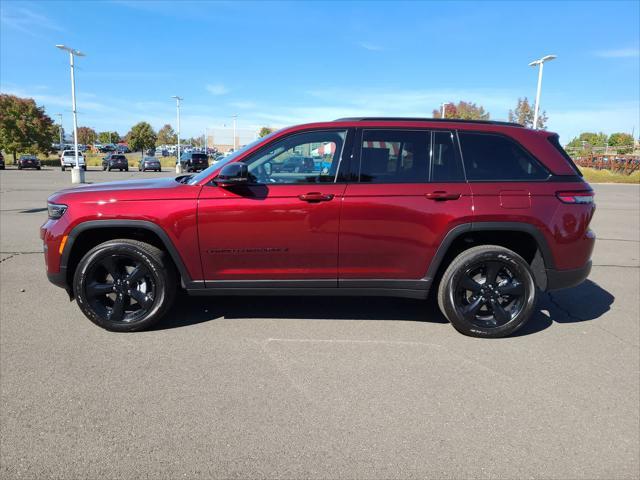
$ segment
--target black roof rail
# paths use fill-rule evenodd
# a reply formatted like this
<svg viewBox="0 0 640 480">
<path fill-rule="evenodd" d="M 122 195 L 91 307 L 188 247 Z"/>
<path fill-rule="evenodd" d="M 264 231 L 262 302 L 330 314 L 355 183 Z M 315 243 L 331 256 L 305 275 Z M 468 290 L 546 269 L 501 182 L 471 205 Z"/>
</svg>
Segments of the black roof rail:
<svg viewBox="0 0 640 480">
<path fill-rule="evenodd" d="M 519 127 L 523 128 L 523 125 L 513 122 L 486 120 L 477 120 L 455 119 L 428 118 L 414 117 L 346 117 L 334 120 L 334 122 L 357 121 L 417 121 L 434 122 L 457 123 L 491 124 L 496 125 Z"/>
</svg>

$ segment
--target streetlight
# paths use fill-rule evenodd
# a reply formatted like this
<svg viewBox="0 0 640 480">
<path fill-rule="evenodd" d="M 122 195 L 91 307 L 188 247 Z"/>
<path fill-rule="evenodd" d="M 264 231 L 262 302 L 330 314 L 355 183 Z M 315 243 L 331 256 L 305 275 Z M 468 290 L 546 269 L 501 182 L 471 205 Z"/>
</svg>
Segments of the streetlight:
<svg viewBox="0 0 640 480">
<path fill-rule="evenodd" d="M 236 123 L 238 115 L 236 114 L 234 115 L 233 116 L 233 150 L 234 152 L 237 150 L 236 143 Z"/>
<path fill-rule="evenodd" d="M 445 118 L 446 108 L 447 105 L 452 104 L 447 102 L 448 103 L 442 103 L 441 106 L 441 118 L 443 119 Z"/>
<path fill-rule="evenodd" d="M 534 112 L 533 128 L 537 130 L 537 122 L 538 118 L 541 89 L 544 62 L 550 61 L 558 57 L 555 55 L 547 55 L 543 57 L 530 63 L 529 66 L 536 67 L 534 66 L 539 66 L 538 82 L 537 89 Z"/>
<path fill-rule="evenodd" d="M 73 117 L 74 137 L 75 159 L 76 166 L 72 170 L 72 183 L 85 183 L 84 174 L 84 170 L 80 169 L 78 154 L 78 144 L 77 121 L 76 101 L 75 94 L 74 58 L 76 56 L 80 57 L 85 56 L 82 52 L 63 45 L 59 44 L 55 46 L 62 50 L 69 52 L 70 61 L 71 81 L 72 107 Z"/>
<path fill-rule="evenodd" d="M 180 161 L 180 102 L 184 98 L 177 96 L 172 96 L 172 98 L 176 99 L 177 115 L 177 154 L 176 173 L 182 173 L 182 165 Z"/>
<path fill-rule="evenodd" d="M 63 135 L 62 128 L 63 119 L 62 121 L 63 115 L 60 113 L 59 113 L 54 114 L 60 118 L 59 130 L 60 142 L 59 146 L 60 156 L 62 156 L 63 146 Z"/>
</svg>

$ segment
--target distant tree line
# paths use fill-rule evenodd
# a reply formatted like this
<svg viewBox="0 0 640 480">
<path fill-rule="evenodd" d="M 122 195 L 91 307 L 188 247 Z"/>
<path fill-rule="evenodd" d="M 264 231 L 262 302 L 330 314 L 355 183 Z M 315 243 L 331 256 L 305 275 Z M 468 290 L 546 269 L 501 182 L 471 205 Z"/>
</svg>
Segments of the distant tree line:
<svg viewBox="0 0 640 480">
<path fill-rule="evenodd" d="M 612 148 L 619 154 L 624 154 L 631 153 L 634 149 L 634 139 L 632 135 L 624 132 L 618 132 L 608 135 L 602 132 L 597 133 L 593 132 L 583 132 L 568 143 L 567 147 L 581 154 L 587 154 L 592 152 L 594 148 L 601 149 L 608 147 Z"/>
<path fill-rule="evenodd" d="M 0 149 L 13 155 L 15 161 L 17 153 L 48 154 L 53 151 L 53 144 L 57 143 L 63 127 L 57 125 L 32 98 L 22 98 L 12 95 L 0 94 Z M 127 142 L 131 151 L 142 151 L 161 145 L 172 145 L 177 143 L 177 135 L 170 124 L 165 124 L 156 133 L 148 122 L 142 121 L 133 126 L 123 138 L 117 131 L 106 131 L 98 132 L 87 126 L 78 127 L 78 143 L 85 144 Z M 573 149 L 589 151 L 593 148 L 612 146 L 619 153 L 627 153 L 633 150 L 634 142 L 632 135 L 620 132 L 609 135 L 603 133 L 583 132 L 569 142 L 568 147 Z M 444 118 L 475 120 L 490 120 L 490 114 L 483 106 L 468 101 L 448 102 L 444 108 Z M 516 107 L 509 111 L 508 120 L 532 128 L 534 112 L 528 98 L 518 98 Z M 187 139 L 181 139 L 181 143 L 204 147 L 204 137 L 194 137 Z M 539 114 L 536 128 L 545 129 L 548 118 L 545 111 Z M 271 133 L 275 129 L 264 127 L 259 130 L 259 136 L 263 137 Z M 432 113 L 434 118 L 442 118 L 442 110 L 434 109 Z"/>
</svg>

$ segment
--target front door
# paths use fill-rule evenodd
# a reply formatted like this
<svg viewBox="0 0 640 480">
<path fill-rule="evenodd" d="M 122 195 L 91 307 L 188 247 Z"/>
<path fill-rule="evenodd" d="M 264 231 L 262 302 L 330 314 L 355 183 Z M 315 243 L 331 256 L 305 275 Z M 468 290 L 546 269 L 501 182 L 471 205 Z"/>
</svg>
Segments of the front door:
<svg viewBox="0 0 640 480">
<path fill-rule="evenodd" d="M 274 141 L 245 159 L 252 181 L 252 185 L 223 188 L 212 184 L 202 188 L 198 206 L 198 229 L 203 270 L 207 287 L 225 286 L 258 287 L 293 286 L 337 286 L 338 235 L 341 201 L 346 184 L 337 182 L 339 166 L 347 135 L 347 130 L 324 130 L 298 133 Z"/>
<path fill-rule="evenodd" d="M 454 131 L 364 129 L 358 141 L 354 172 L 354 182 L 348 185 L 344 195 L 341 219 L 339 267 L 340 287 L 384 286 L 396 285 L 400 288 L 422 288 L 429 265 L 445 234 L 457 224 L 472 221 L 472 199 L 469 186 L 465 181 Z M 407 280 L 404 284 L 394 281 Z"/>
</svg>

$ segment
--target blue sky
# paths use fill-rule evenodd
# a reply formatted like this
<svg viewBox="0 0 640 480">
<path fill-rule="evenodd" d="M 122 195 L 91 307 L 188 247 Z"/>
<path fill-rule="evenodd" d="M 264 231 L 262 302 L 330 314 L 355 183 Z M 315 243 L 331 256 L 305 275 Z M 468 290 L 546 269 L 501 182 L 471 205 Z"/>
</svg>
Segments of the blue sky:
<svg viewBox="0 0 640 480">
<path fill-rule="evenodd" d="M 321 2 L 297 3 L 104 1 L 77 2 L 21 2 L 0 0 L 0 92 L 32 97 L 51 114 L 63 112 L 65 129 L 71 130 L 69 69 L 67 56 L 53 46 L 61 42 L 88 53 L 76 63 L 79 123 L 100 130 L 114 129 L 123 134 L 136 122 L 147 119 L 156 129 L 168 122 L 175 126 L 175 104 L 170 95 L 183 95 L 182 136 L 201 135 L 204 129 L 230 125 L 232 114 L 237 114 L 239 127 L 254 129 L 263 125 L 277 126 L 356 115 L 427 116 L 444 101 L 468 100 L 484 105 L 494 119 L 504 119 L 519 97 L 534 98 L 538 72 L 527 63 L 548 53 L 559 57 L 545 66 L 541 105 L 549 116 L 549 129 L 560 133 L 563 143 L 583 130 L 640 132 L 640 45 L 640 2 L 392 2 Z"/>
</svg>

